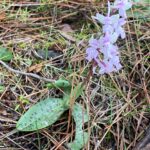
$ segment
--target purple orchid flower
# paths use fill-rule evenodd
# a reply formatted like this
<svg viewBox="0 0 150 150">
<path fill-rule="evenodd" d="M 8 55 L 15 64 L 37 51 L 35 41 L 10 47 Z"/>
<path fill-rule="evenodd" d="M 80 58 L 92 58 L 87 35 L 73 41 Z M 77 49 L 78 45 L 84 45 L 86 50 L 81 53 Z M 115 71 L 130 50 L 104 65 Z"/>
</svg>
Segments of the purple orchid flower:
<svg viewBox="0 0 150 150">
<path fill-rule="evenodd" d="M 110 34 L 108 32 L 104 35 L 106 36 L 102 36 L 99 41 L 100 41 L 100 45 L 101 53 L 103 53 L 105 60 L 107 58 L 108 59 L 113 57 L 113 55 L 117 55 L 117 53 L 118 47 L 113 44 L 117 41 L 117 39 L 118 35 L 116 33 Z"/>
<path fill-rule="evenodd" d="M 115 2 L 113 8 L 117 9 L 119 12 L 119 14 L 114 15 L 110 15 L 111 11 L 110 3 L 108 0 L 108 12 L 107 16 L 102 15 L 98 13 L 97 12 L 96 16 L 91 17 L 99 21 L 103 26 L 103 35 L 98 39 L 91 38 L 89 41 L 89 46 L 86 50 L 86 59 L 89 61 L 93 61 L 94 64 L 93 69 L 93 73 L 97 74 L 97 70 L 100 74 L 115 72 L 121 69 L 122 67 L 122 65 L 120 63 L 119 56 L 118 47 L 116 44 L 118 37 L 121 37 L 123 40 L 125 37 L 125 32 L 123 28 L 123 26 L 126 22 L 125 18 L 127 17 L 126 14 L 126 10 L 128 10 L 133 5 L 127 0 L 115 0 Z"/>
<path fill-rule="evenodd" d="M 86 58 L 88 61 L 92 61 L 94 58 L 94 60 L 98 57 L 99 53 L 95 48 L 91 47 L 90 47 L 86 49 L 86 56 L 87 54 Z"/>
<path fill-rule="evenodd" d="M 117 34 L 117 39 L 120 35 L 123 40 L 125 37 L 125 32 L 122 26 L 126 23 L 126 20 L 123 18 L 119 18 L 117 22 L 116 20 L 116 23 L 113 25 L 115 33 Z"/>
<path fill-rule="evenodd" d="M 110 16 L 111 6 L 110 8 L 110 3 L 108 0 L 108 12 L 107 16 L 105 16 L 101 14 L 97 13 L 96 16 L 92 16 L 92 18 L 97 20 L 101 23 L 103 24 L 103 30 L 104 34 L 106 32 L 112 33 L 113 31 L 113 25 L 116 21 L 117 20 L 119 19 L 119 15 L 114 15 Z"/>
<path fill-rule="evenodd" d="M 124 18 L 127 18 L 126 10 L 130 9 L 132 7 L 132 3 L 130 2 L 128 1 L 130 0 L 116 0 L 114 3 L 114 4 L 113 8 L 118 9 L 119 13 L 120 16 Z"/>
<path fill-rule="evenodd" d="M 95 48 L 96 49 L 100 47 L 100 41 L 96 39 L 95 39 L 92 37 L 89 41 L 89 46 Z"/>
<path fill-rule="evenodd" d="M 104 59 L 110 59 L 119 54 L 118 51 L 118 47 L 114 45 L 108 45 L 108 46 L 101 49 L 102 54 L 103 52 Z"/>
<path fill-rule="evenodd" d="M 109 61 L 112 65 L 113 63 L 114 68 L 115 66 L 116 71 L 120 70 L 122 68 L 122 64 L 121 66 L 119 58 L 117 55 L 113 57 L 114 58 L 109 60 Z"/>
<path fill-rule="evenodd" d="M 101 62 L 99 66 L 100 67 L 99 74 L 110 73 L 114 71 L 115 71 L 115 69 L 112 63 L 111 64 L 108 60 L 105 60 L 101 61 Z"/>
<path fill-rule="evenodd" d="M 99 41 L 100 41 L 100 45 L 102 46 L 106 46 L 112 44 L 114 44 L 117 40 L 117 34 L 115 32 L 112 34 L 111 34 L 108 32 L 106 32 L 104 36 L 101 37 Z"/>
<path fill-rule="evenodd" d="M 101 61 L 99 67 L 100 67 L 99 74 L 101 74 L 115 72 L 121 69 L 122 67 L 121 63 L 120 65 L 119 57 L 117 56 L 113 56 L 115 57 L 109 60 L 103 59 L 105 60 Z"/>
<path fill-rule="evenodd" d="M 88 61 L 92 61 L 94 58 L 94 60 L 98 57 L 99 53 L 98 49 L 100 48 L 100 44 L 99 40 L 95 39 L 92 37 L 89 41 L 89 46 L 86 51 L 86 58 Z"/>
</svg>

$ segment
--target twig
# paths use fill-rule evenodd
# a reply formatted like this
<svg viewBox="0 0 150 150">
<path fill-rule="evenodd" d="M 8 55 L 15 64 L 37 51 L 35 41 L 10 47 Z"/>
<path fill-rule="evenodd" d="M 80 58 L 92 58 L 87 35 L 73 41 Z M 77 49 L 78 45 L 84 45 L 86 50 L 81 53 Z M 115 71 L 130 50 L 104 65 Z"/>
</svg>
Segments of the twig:
<svg viewBox="0 0 150 150">
<path fill-rule="evenodd" d="M 36 74 L 23 72 L 18 70 L 16 70 L 10 67 L 4 62 L 1 60 L 0 59 L 0 64 L 1 64 L 10 71 L 15 73 L 18 74 L 25 75 L 26 76 L 30 76 L 34 78 L 38 78 L 36 79 L 42 80 L 48 82 L 55 82 L 55 80 L 42 77 Z"/>
<path fill-rule="evenodd" d="M 24 7 L 35 6 L 39 6 L 44 5 L 46 4 L 36 3 L 18 3 L 16 4 L 12 4 L 11 7 Z"/>
</svg>

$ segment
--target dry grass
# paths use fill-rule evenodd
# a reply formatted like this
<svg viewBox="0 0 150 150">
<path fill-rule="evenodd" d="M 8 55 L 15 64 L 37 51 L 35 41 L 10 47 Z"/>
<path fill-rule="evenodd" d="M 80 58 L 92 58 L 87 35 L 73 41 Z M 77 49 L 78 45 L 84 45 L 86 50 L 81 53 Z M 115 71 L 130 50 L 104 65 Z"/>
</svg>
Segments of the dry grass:
<svg viewBox="0 0 150 150">
<path fill-rule="evenodd" d="M 97 11 L 105 11 L 104 5 L 106 1 L 96 2 L 90 2 L 81 0 L 75 1 L 51 1 L 45 0 L 41 3 L 28 0 L 26 1 L 1 1 L 0 10 L 0 43 L 3 47 L 7 47 L 13 52 L 14 58 L 9 64 L 12 68 L 26 72 L 31 72 L 50 79 L 57 79 L 62 76 L 76 84 L 81 81 L 86 77 L 88 66 L 84 60 L 86 45 L 90 36 L 98 30 L 95 25 L 89 17 Z M 150 111 L 149 84 L 150 80 L 149 63 L 150 45 L 149 41 L 150 35 L 149 29 L 150 25 L 148 21 L 138 20 L 135 18 L 130 18 L 126 26 L 127 36 L 126 40 L 119 41 L 122 64 L 124 67 L 120 72 L 109 75 L 97 76 L 93 76 L 87 84 L 85 91 L 78 100 L 80 103 L 89 108 L 89 113 L 91 118 L 88 127 L 91 134 L 89 141 L 85 148 L 91 150 L 131 150 L 144 135 L 144 131 L 148 128 L 150 119 Z M 18 132 L 15 129 L 16 122 L 27 109 L 36 102 L 49 96 L 59 96 L 58 91 L 50 90 L 45 87 L 45 82 L 31 77 L 17 74 L 8 70 L 0 64 L 0 84 L 5 86 L 5 90 L 0 95 L 0 149 L 27 150 L 63 150 L 67 149 L 66 143 L 73 139 L 74 127 L 73 121 L 70 122 L 70 113 L 68 112 L 58 121 L 50 127 L 39 131 L 30 133 Z M 58 57 L 43 59 L 39 58 L 36 53 L 39 49 L 46 51 L 53 50 Z M 30 103 L 22 103 L 21 99 L 26 99 Z M 61 33 L 66 29 L 72 33 Z"/>
</svg>

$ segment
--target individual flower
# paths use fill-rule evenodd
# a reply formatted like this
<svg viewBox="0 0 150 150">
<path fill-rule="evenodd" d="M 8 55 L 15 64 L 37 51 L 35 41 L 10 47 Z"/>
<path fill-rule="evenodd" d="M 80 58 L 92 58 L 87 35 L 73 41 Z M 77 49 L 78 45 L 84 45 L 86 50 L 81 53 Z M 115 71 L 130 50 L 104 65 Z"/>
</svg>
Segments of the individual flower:
<svg viewBox="0 0 150 150">
<path fill-rule="evenodd" d="M 108 61 L 114 66 L 116 71 L 120 70 L 122 67 L 122 65 L 120 63 L 119 56 L 117 55 L 115 56 Z"/>
<path fill-rule="evenodd" d="M 113 24 L 119 19 L 119 15 L 117 14 L 118 15 L 114 15 L 110 16 L 110 11 L 111 7 L 110 9 L 110 4 L 108 0 L 108 12 L 107 16 L 105 16 L 101 14 L 97 13 L 96 16 L 92 16 L 92 18 L 98 20 L 99 22 L 103 24 L 103 30 L 104 34 L 106 32 L 112 33 L 113 31 Z"/>
<path fill-rule="evenodd" d="M 100 44 L 99 40 L 95 39 L 92 37 L 89 41 L 89 46 L 86 50 L 86 58 L 88 61 L 92 61 L 94 59 L 95 60 L 98 56 L 99 54 L 98 49 L 100 48 Z"/>
<path fill-rule="evenodd" d="M 98 57 L 99 53 L 98 52 L 95 48 L 92 47 L 88 47 L 86 50 L 86 58 L 88 61 L 92 61 L 94 58 L 94 60 Z"/>
<path fill-rule="evenodd" d="M 113 33 L 114 34 L 109 34 L 107 31 L 105 35 L 101 37 L 99 41 L 100 41 L 100 45 L 101 53 L 103 53 L 105 59 L 109 59 L 110 58 L 114 56 L 112 55 L 117 55 L 118 54 L 117 49 L 118 51 L 118 47 L 113 44 L 117 41 L 117 34 Z"/>
<path fill-rule="evenodd" d="M 119 13 L 120 16 L 124 18 L 127 18 L 126 10 L 130 9 L 132 7 L 132 3 L 130 2 L 128 1 L 130 0 L 115 0 L 113 8 L 118 9 Z"/>
<path fill-rule="evenodd" d="M 100 67 L 99 74 L 102 74 L 107 73 L 107 74 L 112 72 L 116 70 L 115 69 L 113 65 L 110 61 L 106 60 L 105 60 L 101 61 L 101 62 L 99 66 Z"/>
<path fill-rule="evenodd" d="M 91 17 L 97 20 L 101 23 L 103 24 L 103 30 L 104 34 L 106 32 L 112 33 L 113 31 L 113 25 L 117 20 L 118 18 L 119 20 L 119 15 L 105 16 L 102 15 L 98 13 L 97 12 L 96 16 Z"/>
<path fill-rule="evenodd" d="M 122 67 L 121 63 L 120 65 L 119 56 L 117 55 L 112 58 L 108 60 L 106 59 L 105 58 L 102 62 L 101 60 L 100 63 L 98 66 L 100 67 L 99 72 L 99 74 L 102 74 L 107 73 L 108 74 L 112 72 L 115 72 L 121 69 Z"/>
<path fill-rule="evenodd" d="M 103 46 L 107 46 L 111 44 L 114 44 L 117 40 L 117 34 L 115 33 L 111 34 L 110 35 L 107 31 L 105 35 L 101 37 L 99 41 L 100 41 L 100 45 Z"/>
<path fill-rule="evenodd" d="M 99 40 L 95 39 L 92 37 L 89 41 L 89 46 L 97 49 L 98 48 L 100 47 L 100 43 Z"/>
<path fill-rule="evenodd" d="M 119 18 L 117 22 L 116 20 L 116 22 L 113 26 L 116 34 L 117 34 L 117 37 L 121 36 L 122 39 L 126 38 L 125 37 L 125 32 L 122 26 L 126 23 L 126 20 L 123 18 Z"/>
<path fill-rule="evenodd" d="M 119 54 L 118 51 L 118 47 L 115 45 L 108 45 L 107 47 L 103 47 L 101 50 L 102 54 L 103 52 L 104 59 L 110 59 Z"/>
</svg>

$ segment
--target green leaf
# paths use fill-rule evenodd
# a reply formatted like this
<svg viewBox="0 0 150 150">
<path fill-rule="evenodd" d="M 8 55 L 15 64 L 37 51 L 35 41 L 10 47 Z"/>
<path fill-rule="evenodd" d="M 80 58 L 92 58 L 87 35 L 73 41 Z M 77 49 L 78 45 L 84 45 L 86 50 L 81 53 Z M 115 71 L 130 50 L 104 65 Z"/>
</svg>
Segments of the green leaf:
<svg viewBox="0 0 150 150">
<path fill-rule="evenodd" d="M 68 144 L 69 148 L 71 148 L 71 150 L 79 150 L 84 147 L 84 145 L 88 142 L 89 136 L 89 134 L 88 133 L 83 131 L 82 127 L 84 124 L 84 123 L 88 122 L 89 118 L 87 111 L 86 112 L 80 104 L 75 104 L 73 108 L 72 115 L 74 118 L 76 125 L 76 129 L 75 140 L 71 143 Z"/>
<path fill-rule="evenodd" d="M 0 47 L 0 60 L 5 61 L 10 61 L 13 57 L 12 52 L 7 49 L 3 47 Z"/>
<path fill-rule="evenodd" d="M 17 129 L 21 131 L 32 131 L 44 128 L 56 122 L 66 109 L 68 109 L 68 108 L 64 106 L 64 101 L 62 99 L 54 98 L 48 98 L 48 99 L 41 101 L 34 105 L 21 117 L 17 123 Z"/>
<path fill-rule="evenodd" d="M 46 84 L 46 87 L 51 88 L 49 89 L 54 88 L 56 88 L 54 87 L 59 88 L 66 88 L 71 87 L 70 83 L 66 80 L 60 79 L 54 82 L 55 83 L 50 83 Z"/>
<path fill-rule="evenodd" d="M 68 144 L 69 148 L 71 148 L 71 150 L 79 150 L 83 148 L 86 143 L 87 143 L 89 138 L 89 134 L 86 132 L 80 131 L 82 132 L 77 132 L 78 134 L 76 138 L 73 142 Z"/>
<path fill-rule="evenodd" d="M 54 86 L 61 88 L 66 88 L 71 86 L 69 82 L 66 80 L 60 79 L 54 82 Z"/>
</svg>

